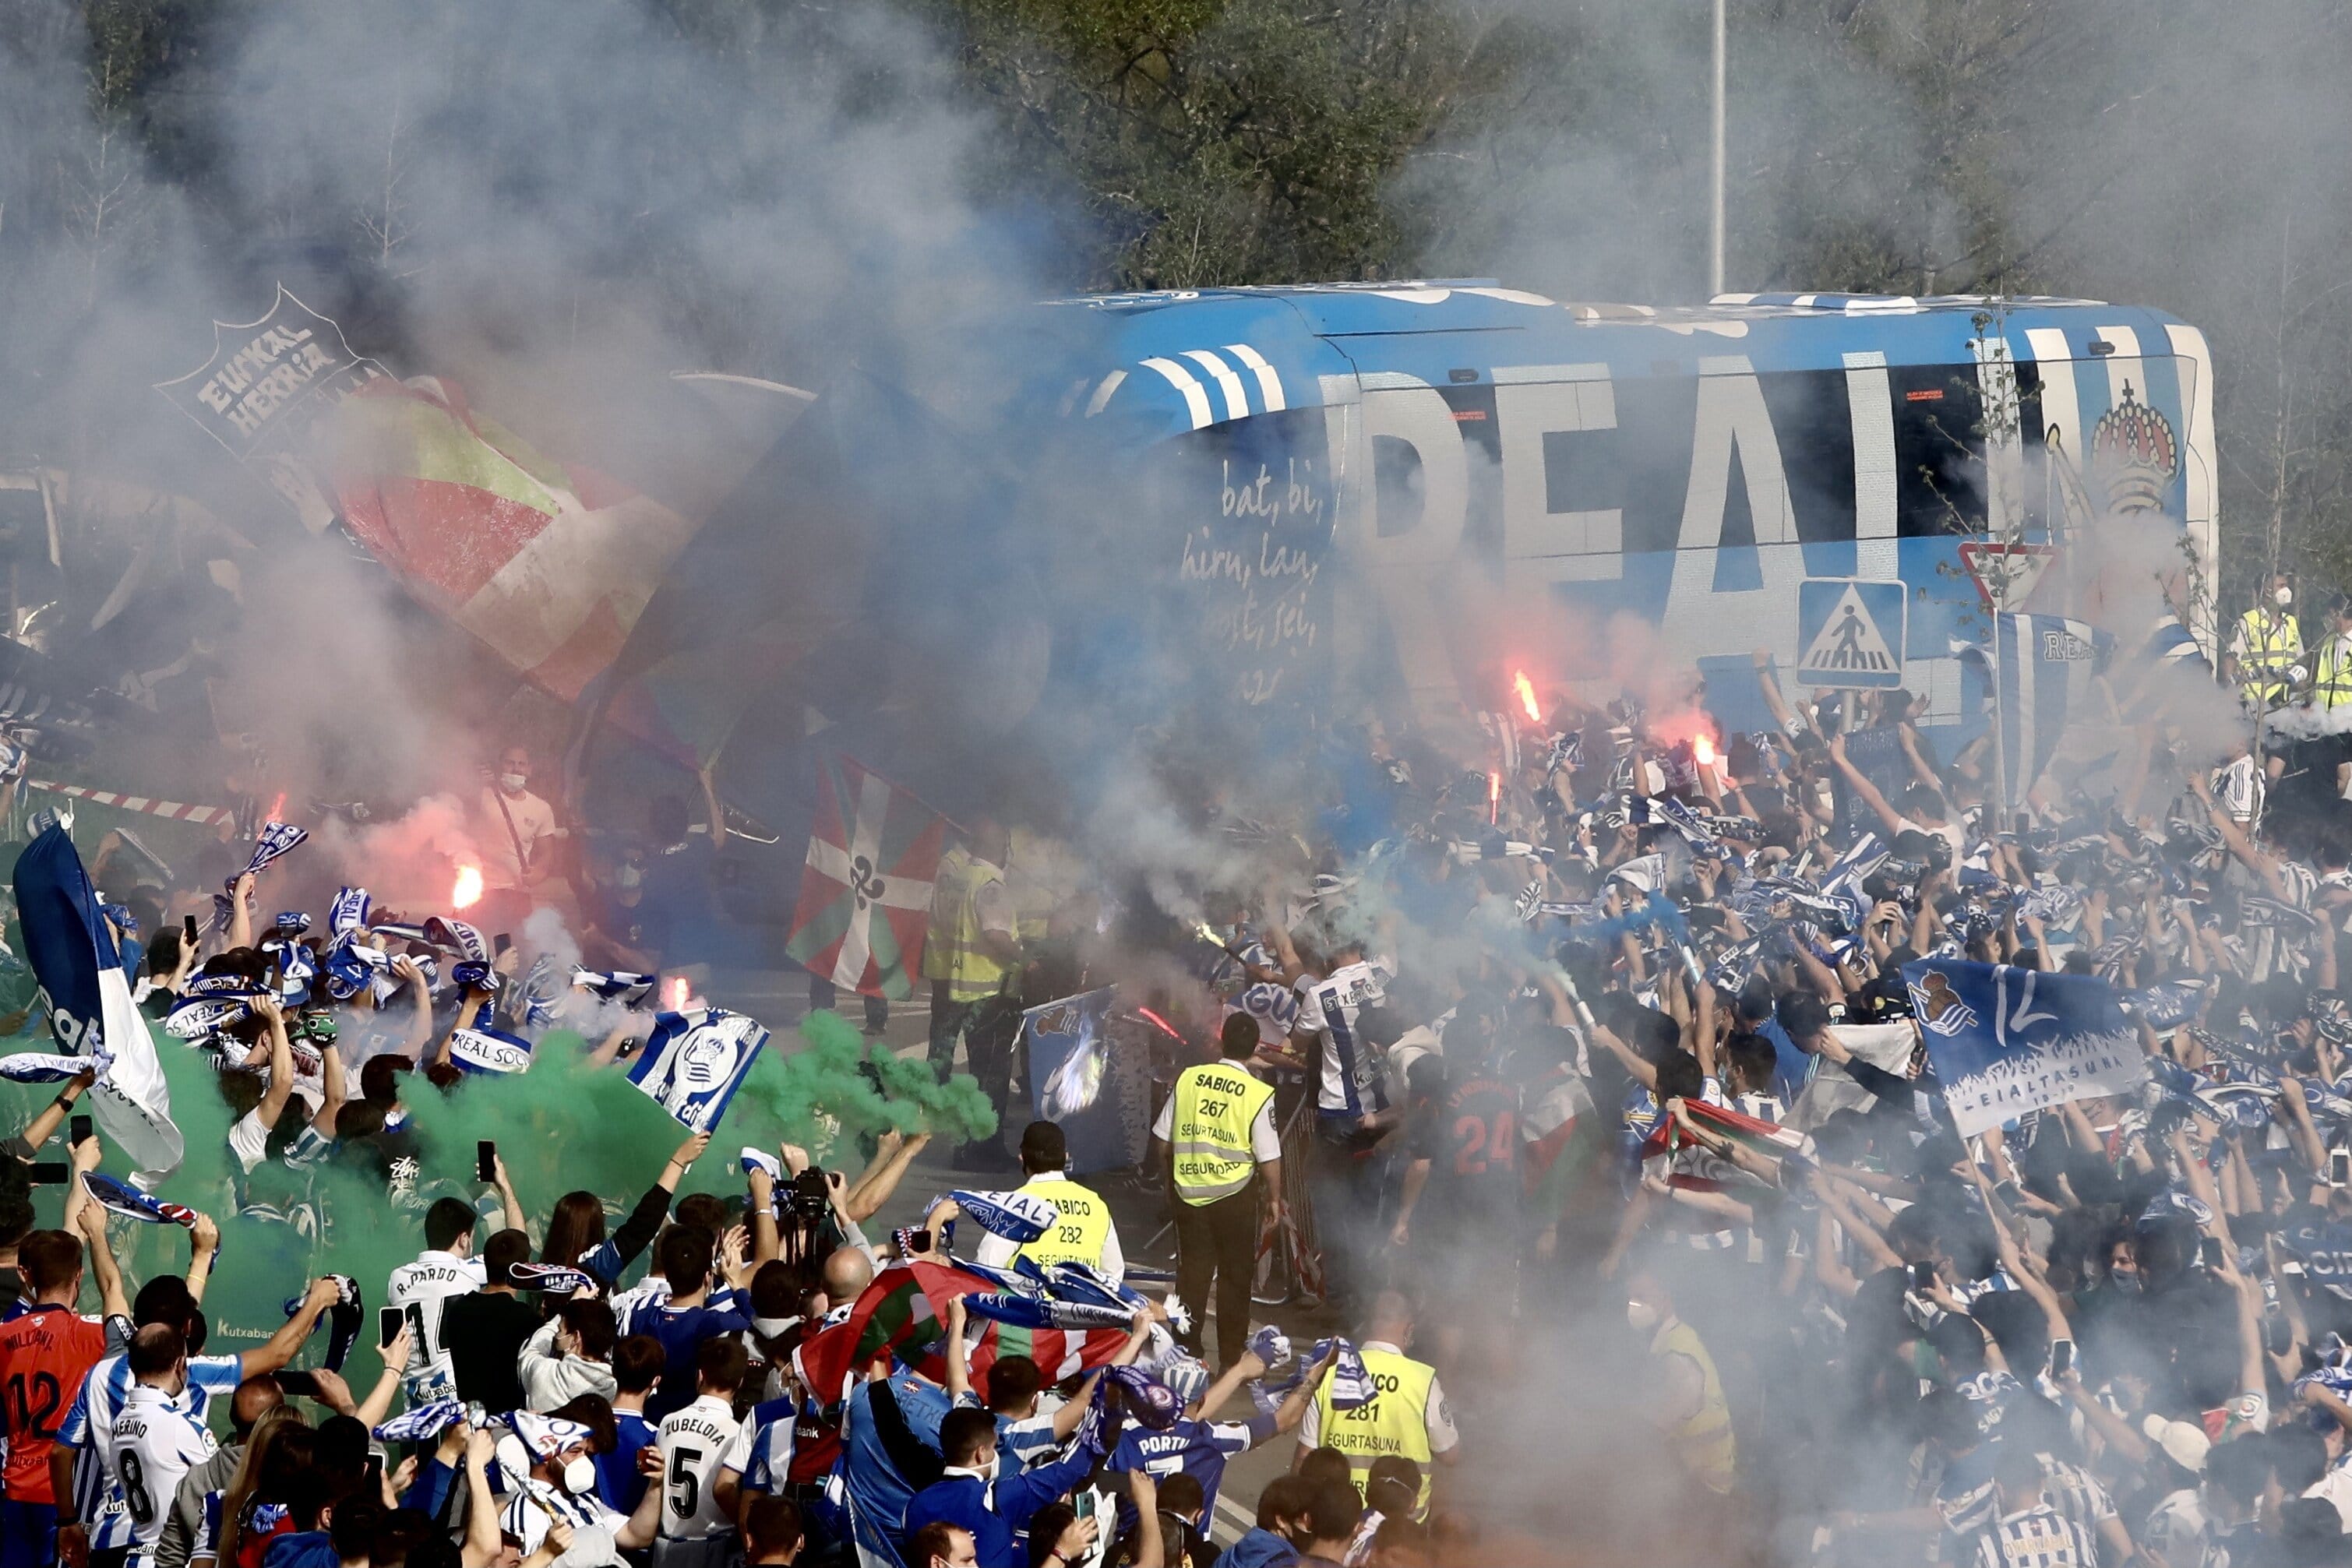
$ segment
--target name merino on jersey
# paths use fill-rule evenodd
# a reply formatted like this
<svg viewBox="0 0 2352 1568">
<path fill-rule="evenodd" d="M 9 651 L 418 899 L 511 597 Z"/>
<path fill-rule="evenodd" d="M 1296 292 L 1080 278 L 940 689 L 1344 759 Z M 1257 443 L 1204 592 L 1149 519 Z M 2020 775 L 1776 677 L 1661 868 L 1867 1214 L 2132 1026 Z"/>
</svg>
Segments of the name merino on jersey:
<svg viewBox="0 0 2352 1568">
<path fill-rule="evenodd" d="M 749 1444 L 727 1401 L 705 1394 L 662 1419 L 656 1442 L 662 1458 L 661 1483 L 663 1490 L 660 1532 L 664 1540 L 698 1541 L 732 1531 L 732 1524 L 717 1503 L 715 1484 L 722 1461 L 740 1473 L 749 1461 Z"/>
<path fill-rule="evenodd" d="M 413 1406 L 455 1396 L 454 1365 L 448 1351 L 441 1343 L 442 1314 L 449 1299 L 480 1290 L 488 1280 L 481 1260 L 427 1249 L 415 1261 L 392 1271 L 387 1284 L 387 1303 L 401 1310 L 407 1318 L 412 1342 L 406 1375 L 408 1403 Z"/>
<path fill-rule="evenodd" d="M 182 1479 L 191 1469 L 216 1452 L 216 1442 L 206 1426 L 182 1408 L 161 1388 L 141 1385 L 131 1389 L 105 1441 L 137 1543 L 132 1563 L 142 1563 L 158 1541 Z"/>
</svg>

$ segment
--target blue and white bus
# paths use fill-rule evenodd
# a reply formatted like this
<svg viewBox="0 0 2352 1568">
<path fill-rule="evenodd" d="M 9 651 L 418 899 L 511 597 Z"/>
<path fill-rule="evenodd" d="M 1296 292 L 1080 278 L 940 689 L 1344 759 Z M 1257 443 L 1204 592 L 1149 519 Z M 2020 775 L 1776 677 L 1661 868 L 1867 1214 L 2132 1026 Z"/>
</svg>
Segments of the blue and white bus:
<svg viewBox="0 0 2352 1568">
<path fill-rule="evenodd" d="M 1961 558 L 1969 540 L 2063 541 L 2070 508 L 2180 534 L 2210 582 L 2217 532 L 2210 356 L 2201 332 L 2155 310 L 2071 299 L 1737 294 L 1684 309 L 1569 305 L 1482 280 L 1142 293 L 1057 302 L 1083 359 L 1058 385 L 1061 415 L 1141 472 L 1163 569 L 1223 695 L 1244 705 L 1320 700 L 1335 689 L 1406 691 L 1423 709 L 1500 707 L 1515 661 L 1606 698 L 1630 614 L 1659 630 L 1653 653 L 1697 667 L 1717 718 L 1739 729 L 1765 725 L 1749 656 L 1769 649 L 1786 674 L 1800 662 L 1800 585 L 1811 578 L 1900 581 L 1907 612 L 1900 674 L 1934 727 L 1969 723 L 1978 678 L 1951 648 L 1985 636 L 1983 601 Z"/>
</svg>

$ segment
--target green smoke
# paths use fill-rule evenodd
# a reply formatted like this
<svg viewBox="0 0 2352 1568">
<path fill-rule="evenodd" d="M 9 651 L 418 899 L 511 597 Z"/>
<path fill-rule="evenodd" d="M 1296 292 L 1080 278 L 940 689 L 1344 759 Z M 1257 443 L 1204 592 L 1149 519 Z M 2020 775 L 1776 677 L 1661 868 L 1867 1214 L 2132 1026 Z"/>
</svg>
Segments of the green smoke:
<svg viewBox="0 0 2352 1568">
<path fill-rule="evenodd" d="M 414 1074 L 401 1081 L 418 1148 L 417 1208 L 394 1209 L 374 1173 L 334 1165 L 299 1173 L 268 1159 L 246 1181 L 249 1202 L 316 1219 L 316 1232 L 238 1211 L 226 1141 L 233 1117 L 205 1053 L 159 1035 L 155 1044 L 189 1158 L 157 1193 L 212 1216 L 222 1229 L 222 1248 L 205 1299 L 214 1348 L 233 1349 L 269 1333 L 308 1279 L 331 1270 L 357 1279 L 371 1308 L 381 1302 L 387 1275 L 423 1250 L 422 1204 L 451 1194 L 477 1203 L 488 1231 L 500 1224 L 496 1196 L 473 1180 L 477 1142 L 497 1145 L 537 1243 L 556 1197 L 583 1188 L 625 1209 L 656 1178 L 686 1131 L 616 1069 L 590 1066 L 580 1035 L 554 1030 L 538 1044 L 528 1073 L 472 1076 L 446 1094 Z M 731 1194 L 743 1190 L 736 1149 L 790 1142 L 811 1148 L 823 1160 L 855 1166 L 854 1139 L 888 1128 L 971 1140 L 994 1133 L 996 1113 L 968 1074 L 940 1084 L 922 1060 L 902 1061 L 833 1012 L 814 1013 L 799 1026 L 800 1050 L 781 1050 L 790 1035 L 772 1040 L 754 1064 L 684 1189 Z M 115 1220 L 110 1234 L 131 1281 L 186 1270 L 190 1243 L 181 1228 Z M 20 1128 L 54 1091 L 0 1084 Z M 35 1193 L 40 1224 L 58 1222 L 63 1189 L 45 1186 Z M 362 1394 L 377 1365 L 362 1349 L 350 1369 Z M 54 1050 L 37 1021 L 10 1048 Z M 110 1149 L 104 1169 L 127 1177 L 128 1162 Z M 62 1158 L 62 1139 L 42 1155 Z M 373 1344 L 373 1318 L 362 1336 Z"/>
</svg>

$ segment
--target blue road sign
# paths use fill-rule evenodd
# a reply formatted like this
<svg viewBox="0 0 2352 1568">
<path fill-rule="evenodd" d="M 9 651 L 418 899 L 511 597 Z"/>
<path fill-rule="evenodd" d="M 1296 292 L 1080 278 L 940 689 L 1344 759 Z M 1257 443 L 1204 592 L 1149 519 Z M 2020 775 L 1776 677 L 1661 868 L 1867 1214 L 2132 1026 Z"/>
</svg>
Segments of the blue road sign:
<svg viewBox="0 0 2352 1568">
<path fill-rule="evenodd" d="M 1906 622 L 1906 586 L 1900 581 L 1878 581 L 1851 579 L 1807 579 L 1799 585 L 1800 655 L 1794 676 L 1799 683 L 1817 687 L 1893 688 L 1902 685 Z"/>
</svg>

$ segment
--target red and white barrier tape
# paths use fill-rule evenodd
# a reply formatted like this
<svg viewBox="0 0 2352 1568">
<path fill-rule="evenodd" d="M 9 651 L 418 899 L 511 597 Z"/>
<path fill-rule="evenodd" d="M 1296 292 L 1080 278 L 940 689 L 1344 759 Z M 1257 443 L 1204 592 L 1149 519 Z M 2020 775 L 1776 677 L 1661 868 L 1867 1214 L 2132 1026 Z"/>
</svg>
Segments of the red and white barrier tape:
<svg viewBox="0 0 2352 1568">
<path fill-rule="evenodd" d="M 174 801 L 132 796 L 58 782 L 27 778 L 24 782 L 27 788 L 56 793 L 118 809 L 199 824 L 209 824 L 233 817 L 230 809 L 215 806 L 189 805 Z"/>
</svg>

